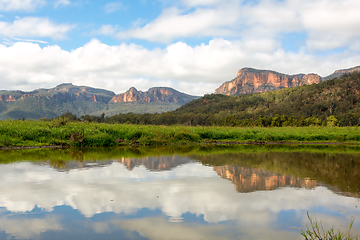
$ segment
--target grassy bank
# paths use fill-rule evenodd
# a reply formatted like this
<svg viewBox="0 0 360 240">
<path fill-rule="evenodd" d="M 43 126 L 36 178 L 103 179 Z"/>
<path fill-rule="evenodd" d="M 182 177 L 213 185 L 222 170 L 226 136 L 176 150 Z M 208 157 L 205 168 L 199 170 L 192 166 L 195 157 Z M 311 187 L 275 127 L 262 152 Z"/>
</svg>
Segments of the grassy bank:
<svg viewBox="0 0 360 240">
<path fill-rule="evenodd" d="M 73 122 L 61 121 L 61 118 L 55 121 L 49 122 L 42 121 L 18 120 L 12 120 L 0 121 L 0 147 L 13 146 L 40 146 L 44 145 L 51 146 L 61 145 L 72 146 L 105 146 L 128 145 L 136 144 L 146 145 L 182 144 L 203 142 L 207 143 L 216 142 L 310 142 L 321 142 L 360 143 L 360 127 L 293 127 L 271 128 L 258 127 L 250 128 L 220 127 L 200 127 L 178 126 L 162 126 L 97 123 Z"/>
</svg>

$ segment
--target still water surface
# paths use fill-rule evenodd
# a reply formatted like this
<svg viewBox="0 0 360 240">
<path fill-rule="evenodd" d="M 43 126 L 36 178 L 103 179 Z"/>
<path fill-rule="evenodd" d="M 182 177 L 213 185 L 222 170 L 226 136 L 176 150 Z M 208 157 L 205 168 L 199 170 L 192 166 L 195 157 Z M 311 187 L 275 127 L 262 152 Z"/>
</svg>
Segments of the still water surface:
<svg viewBox="0 0 360 240">
<path fill-rule="evenodd" d="M 299 228 L 305 228 L 308 223 L 307 212 L 312 216 L 322 220 L 323 225 L 341 228 L 348 227 L 352 217 L 356 217 L 353 232 L 359 234 L 360 225 L 359 176 L 360 154 L 354 153 L 302 152 L 269 152 L 265 151 L 245 153 L 233 148 L 229 151 L 185 152 L 154 156 L 141 154 L 137 157 L 116 149 L 110 151 L 116 155 L 97 154 L 76 150 L 41 150 L 29 152 L 10 151 L 2 153 L 0 160 L 0 239 L 165 239 L 301 239 Z"/>
</svg>

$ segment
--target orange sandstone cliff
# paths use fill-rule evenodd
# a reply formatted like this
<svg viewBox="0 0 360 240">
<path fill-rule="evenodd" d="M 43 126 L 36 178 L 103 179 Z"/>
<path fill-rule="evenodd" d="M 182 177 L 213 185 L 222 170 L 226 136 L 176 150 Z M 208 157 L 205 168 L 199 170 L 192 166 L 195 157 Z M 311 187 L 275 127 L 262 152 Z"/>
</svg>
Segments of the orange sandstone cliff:
<svg viewBox="0 0 360 240">
<path fill-rule="evenodd" d="M 158 87 L 150 88 L 147 92 L 139 91 L 132 86 L 129 90 L 124 93 L 115 96 L 111 99 L 110 103 L 126 102 L 141 102 L 154 103 L 158 102 L 165 103 L 186 103 L 191 101 L 200 97 L 193 96 L 177 91 L 174 89 L 166 87 Z"/>
<path fill-rule="evenodd" d="M 325 80 L 317 74 L 304 74 L 290 75 L 279 73 L 274 71 L 266 70 L 259 70 L 251 68 L 244 68 L 239 70 L 236 78 L 223 84 L 217 89 L 215 91 L 216 94 L 233 95 L 259 93 L 271 91 L 279 89 L 313 84 L 321 82 Z"/>
</svg>

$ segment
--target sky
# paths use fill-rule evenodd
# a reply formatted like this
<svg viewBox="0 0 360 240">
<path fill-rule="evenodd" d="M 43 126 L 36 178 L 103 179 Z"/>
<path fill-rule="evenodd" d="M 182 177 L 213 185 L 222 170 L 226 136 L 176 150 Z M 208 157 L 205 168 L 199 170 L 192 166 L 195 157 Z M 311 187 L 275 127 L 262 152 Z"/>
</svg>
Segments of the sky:
<svg viewBox="0 0 360 240">
<path fill-rule="evenodd" d="M 285 74 L 310 73 L 317 73 L 322 76 L 328 76 L 336 70 L 360 66 L 360 0 L 173 0 L 124 0 L 120 1 L 94 0 L 0 0 L 0 90 L 18 90 L 29 91 L 39 88 L 51 88 L 63 83 L 107 89 L 119 94 L 132 87 L 145 91 L 152 87 L 171 87 L 186 93 L 200 96 L 207 93 L 212 93 L 223 83 L 236 77 L 238 70 L 245 67 L 274 70 Z"/>
</svg>

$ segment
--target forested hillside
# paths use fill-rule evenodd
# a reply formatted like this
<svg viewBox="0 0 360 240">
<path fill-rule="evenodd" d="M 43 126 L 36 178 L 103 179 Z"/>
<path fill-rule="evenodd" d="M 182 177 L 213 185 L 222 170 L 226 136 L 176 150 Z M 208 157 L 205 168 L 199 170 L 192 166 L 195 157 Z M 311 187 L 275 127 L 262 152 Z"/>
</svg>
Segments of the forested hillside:
<svg viewBox="0 0 360 240">
<path fill-rule="evenodd" d="M 340 77 L 317 84 L 307 85 L 264 93 L 234 96 L 228 96 L 217 94 L 211 94 L 190 102 L 174 111 L 158 114 L 121 114 L 105 119 L 106 122 L 111 122 L 143 124 L 154 124 L 171 125 L 175 124 L 194 125 L 216 125 L 239 126 L 293 126 L 326 125 L 329 119 L 334 125 L 349 126 L 358 125 L 360 116 L 360 72 L 354 72 Z"/>
</svg>

